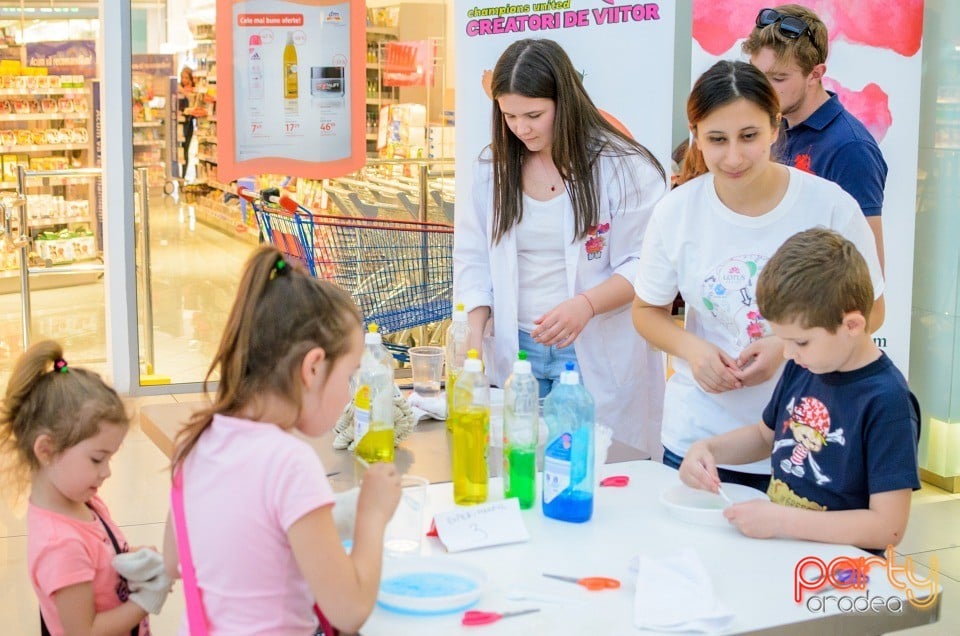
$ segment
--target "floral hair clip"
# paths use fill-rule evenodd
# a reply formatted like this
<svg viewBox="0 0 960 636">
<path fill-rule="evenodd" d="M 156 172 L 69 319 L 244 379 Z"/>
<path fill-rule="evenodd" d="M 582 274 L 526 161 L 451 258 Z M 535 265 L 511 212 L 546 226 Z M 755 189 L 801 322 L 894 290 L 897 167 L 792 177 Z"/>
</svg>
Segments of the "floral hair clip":
<svg viewBox="0 0 960 636">
<path fill-rule="evenodd" d="M 68 373 L 68 365 L 67 361 L 62 358 L 59 358 L 54 361 L 54 372 L 64 373 Z"/>
</svg>

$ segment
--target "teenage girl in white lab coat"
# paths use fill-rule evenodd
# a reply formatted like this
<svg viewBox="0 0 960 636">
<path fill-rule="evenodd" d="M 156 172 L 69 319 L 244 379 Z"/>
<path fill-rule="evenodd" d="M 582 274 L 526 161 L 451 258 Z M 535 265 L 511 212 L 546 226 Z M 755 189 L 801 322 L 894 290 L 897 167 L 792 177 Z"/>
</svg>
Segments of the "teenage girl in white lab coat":
<svg viewBox="0 0 960 636">
<path fill-rule="evenodd" d="M 454 252 L 454 297 L 467 307 L 475 347 L 482 347 L 491 382 L 503 387 L 519 349 L 527 350 L 543 397 L 557 381 L 565 360 L 576 360 L 586 387 L 595 398 L 597 422 L 612 427 L 615 438 L 660 457 L 659 433 L 664 385 L 661 357 L 632 328 L 629 311 L 644 232 L 654 205 L 666 190 L 664 170 L 650 152 L 608 122 L 589 98 L 568 56 L 556 42 L 541 39 L 516 41 L 505 50 L 494 68 L 491 85 L 493 108 L 492 142 L 477 161 L 473 184 L 473 206 L 457 213 Z"/>
</svg>

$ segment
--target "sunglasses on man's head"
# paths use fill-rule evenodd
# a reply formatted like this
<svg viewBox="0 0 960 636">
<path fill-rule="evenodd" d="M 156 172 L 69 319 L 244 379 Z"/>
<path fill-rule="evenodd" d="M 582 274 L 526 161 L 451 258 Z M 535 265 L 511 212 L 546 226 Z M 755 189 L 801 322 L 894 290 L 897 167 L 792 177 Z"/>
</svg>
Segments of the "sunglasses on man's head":
<svg viewBox="0 0 960 636">
<path fill-rule="evenodd" d="M 789 39 L 798 39 L 802 34 L 810 32 L 808 24 L 798 17 L 783 15 L 774 9 L 768 8 L 764 8 L 758 14 L 756 20 L 756 26 L 762 28 L 774 24 L 778 24 L 779 32 L 785 37 Z"/>
</svg>

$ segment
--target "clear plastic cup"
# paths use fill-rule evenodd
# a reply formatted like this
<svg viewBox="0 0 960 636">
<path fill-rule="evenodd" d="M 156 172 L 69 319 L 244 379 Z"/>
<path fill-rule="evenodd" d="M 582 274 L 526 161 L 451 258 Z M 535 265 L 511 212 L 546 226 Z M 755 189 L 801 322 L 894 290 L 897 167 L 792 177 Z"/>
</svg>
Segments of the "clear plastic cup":
<svg viewBox="0 0 960 636">
<path fill-rule="evenodd" d="M 440 393 L 443 364 L 443 348 L 434 346 L 421 346 L 408 349 L 412 371 L 413 385 L 414 391 L 424 397 L 434 397 Z"/>
<path fill-rule="evenodd" d="M 427 487 L 430 482 L 426 478 L 414 475 L 403 475 L 401 479 L 401 497 L 395 512 L 385 530 L 384 549 L 387 556 L 397 557 L 408 556 L 416 556 L 421 553 L 422 541 L 426 530 L 424 526 L 427 495 Z"/>
</svg>

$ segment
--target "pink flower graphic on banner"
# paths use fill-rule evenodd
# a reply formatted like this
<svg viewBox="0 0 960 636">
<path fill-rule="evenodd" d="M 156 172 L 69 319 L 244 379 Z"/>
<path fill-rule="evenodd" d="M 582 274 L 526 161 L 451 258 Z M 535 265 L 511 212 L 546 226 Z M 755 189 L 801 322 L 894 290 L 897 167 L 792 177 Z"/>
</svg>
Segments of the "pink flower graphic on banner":
<svg viewBox="0 0 960 636">
<path fill-rule="evenodd" d="M 923 0 L 860 0 L 856 1 L 813 0 L 802 2 L 820 16 L 827 28 L 830 40 L 843 39 L 853 44 L 888 49 L 906 57 L 916 54 L 921 44 L 923 21 Z M 749 34 L 759 10 L 774 4 L 766 0 L 742 0 L 724 3 L 722 12 L 718 10 L 715 2 L 696 1 L 693 7 L 693 37 L 705 51 L 713 55 L 719 55 L 729 50 L 736 42 Z"/>
<path fill-rule="evenodd" d="M 878 143 L 882 141 L 892 123 L 892 115 L 889 108 L 889 98 L 886 92 L 874 83 L 869 83 L 860 91 L 851 91 L 834 80 L 824 77 L 823 84 L 826 89 L 836 93 L 840 101 L 848 111 L 864 124 Z"/>
</svg>

